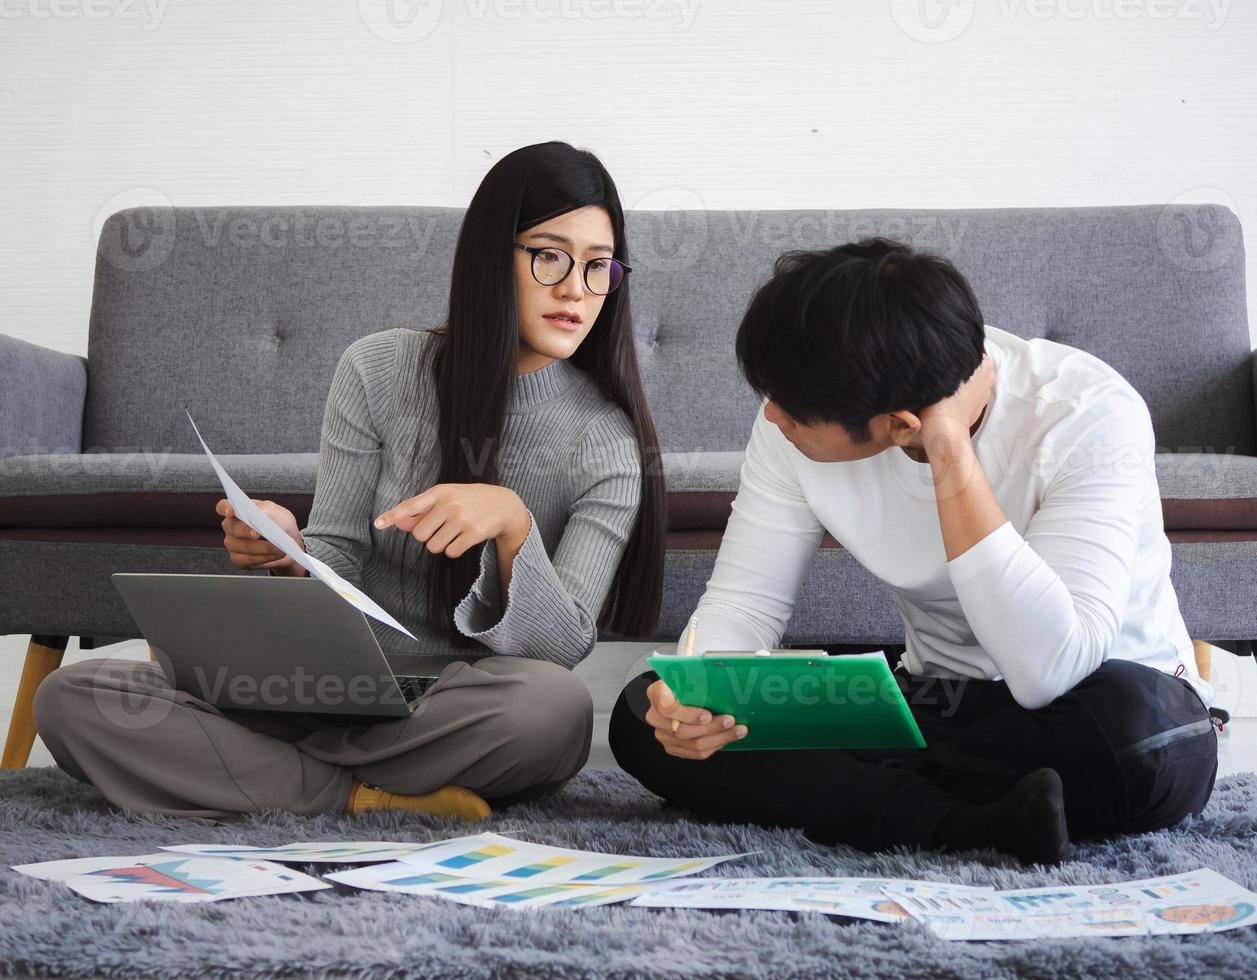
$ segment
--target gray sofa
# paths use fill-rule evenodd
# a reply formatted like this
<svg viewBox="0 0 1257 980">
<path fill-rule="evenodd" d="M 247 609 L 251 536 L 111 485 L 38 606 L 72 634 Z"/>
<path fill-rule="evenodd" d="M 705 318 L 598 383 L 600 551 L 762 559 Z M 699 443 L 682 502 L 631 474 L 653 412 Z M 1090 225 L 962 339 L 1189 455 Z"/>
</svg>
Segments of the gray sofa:
<svg viewBox="0 0 1257 980">
<path fill-rule="evenodd" d="M 99 245 L 86 360 L 0 336 L 0 634 L 32 634 L 4 764 L 24 766 L 33 733 L 28 700 L 73 635 L 85 646 L 140 635 L 107 576 L 113 571 L 230 572 L 213 506 L 221 492 L 182 411 L 187 405 L 208 441 L 247 492 L 284 502 L 303 523 L 310 507 L 323 406 L 337 357 L 354 338 L 389 327 L 433 327 L 442 318 L 460 210 L 437 208 L 224 208 L 128 209 L 106 221 Z M 1045 337 L 1086 349 L 1118 368 L 1148 400 L 1156 428 L 1166 525 L 1175 549 L 1174 581 L 1192 636 L 1217 642 L 1257 638 L 1257 436 L 1241 230 L 1232 212 L 1213 206 L 1140 207 L 929 211 L 641 212 L 628 215 L 633 298 L 641 364 L 666 457 L 670 537 L 660 637 L 676 637 L 706 582 L 736 486 L 740 457 L 758 402 L 738 375 L 731 341 L 750 292 L 787 248 L 826 246 L 877 233 L 945 253 L 972 279 L 987 322 L 1026 337 Z M 831 541 L 824 542 L 787 639 L 806 643 L 897 642 L 903 636 L 888 593 Z"/>
</svg>

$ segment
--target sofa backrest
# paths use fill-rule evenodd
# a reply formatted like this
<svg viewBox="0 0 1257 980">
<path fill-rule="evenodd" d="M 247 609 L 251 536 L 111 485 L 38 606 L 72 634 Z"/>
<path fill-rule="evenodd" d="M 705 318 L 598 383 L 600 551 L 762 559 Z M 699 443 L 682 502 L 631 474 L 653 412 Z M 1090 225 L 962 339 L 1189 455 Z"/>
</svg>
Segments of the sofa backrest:
<svg viewBox="0 0 1257 980">
<path fill-rule="evenodd" d="M 946 255 L 970 278 L 987 322 L 1025 337 L 1044 337 L 1085 349 L 1116 367 L 1148 400 L 1162 449 L 1257 452 L 1240 224 L 1229 210 L 1212 204 L 1091 208 L 906 211 L 637 211 L 627 215 L 635 326 L 642 372 L 665 451 L 736 450 L 745 446 L 757 401 L 738 373 L 732 342 L 747 299 L 785 249 L 824 247 L 879 233 Z M 111 216 L 101 230 L 90 326 L 84 440 L 85 450 L 197 452 L 200 448 L 182 410 L 188 406 L 213 450 L 224 453 L 315 452 L 331 374 L 342 351 L 359 336 L 394 327 L 431 328 L 444 317 L 452 255 L 463 209 L 423 207 L 319 207 L 133 208 Z"/>
</svg>

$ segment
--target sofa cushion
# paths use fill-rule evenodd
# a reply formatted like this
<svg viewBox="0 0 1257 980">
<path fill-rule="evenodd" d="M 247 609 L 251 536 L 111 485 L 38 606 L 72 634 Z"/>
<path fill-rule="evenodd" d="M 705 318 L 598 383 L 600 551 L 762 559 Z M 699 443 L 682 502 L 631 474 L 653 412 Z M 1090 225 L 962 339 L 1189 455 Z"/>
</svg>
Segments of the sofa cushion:
<svg viewBox="0 0 1257 980">
<path fill-rule="evenodd" d="M 1156 463 L 1166 528 L 1171 530 L 1242 531 L 1257 529 L 1257 457 L 1232 454 L 1181 453 L 1177 454 L 1157 454 Z"/>
<path fill-rule="evenodd" d="M 0 525 L 15 527 L 216 527 L 222 522 L 213 509 L 223 493 L 206 454 L 127 453 L 123 454 L 65 454 L 13 457 L 0 461 Z M 303 524 L 308 516 L 317 466 L 317 454 L 220 455 L 219 461 L 248 495 L 275 500 L 294 512 Z"/>
<path fill-rule="evenodd" d="M 218 528 L 220 521 L 213 508 L 223 494 L 205 454 L 136 454 L 30 455 L 0 460 L 0 525 L 12 528 Z M 1167 532 L 1257 532 L 1257 457 L 1198 453 L 1157 455 L 1156 463 Z M 674 539 L 674 547 L 709 547 L 726 525 L 738 485 L 742 452 L 662 454 L 668 494 L 668 525 L 670 532 L 701 535 Z M 274 500 L 292 511 L 303 526 L 309 515 L 317 468 L 317 454 L 223 455 L 219 460 L 248 494 Z"/>
</svg>

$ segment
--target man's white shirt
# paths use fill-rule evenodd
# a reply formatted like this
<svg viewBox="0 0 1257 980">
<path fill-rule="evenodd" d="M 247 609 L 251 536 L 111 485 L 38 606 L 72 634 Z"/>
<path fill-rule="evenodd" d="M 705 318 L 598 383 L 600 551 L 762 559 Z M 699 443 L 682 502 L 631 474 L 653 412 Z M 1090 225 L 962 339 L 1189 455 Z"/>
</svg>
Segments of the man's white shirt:
<svg viewBox="0 0 1257 980">
<path fill-rule="evenodd" d="M 773 648 L 779 644 L 825 530 L 891 589 L 905 625 L 905 667 L 913 674 L 952 678 L 1003 679 L 1021 705 L 1037 709 L 1070 689 L 1109 658 L 1130 660 L 1185 677 L 1208 703 L 1214 693 L 1196 671 L 1193 650 L 1170 579 L 1171 547 L 1164 532 L 1151 419 L 1141 396 L 1112 368 L 1086 352 L 1045 340 L 1027 340 L 987 325 L 985 346 L 998 371 L 993 396 L 972 444 L 1008 521 L 955 559 L 946 561 L 931 468 L 895 447 L 865 461 L 816 463 L 799 452 L 761 412 L 755 420 L 733 509 L 706 592 L 697 607 L 696 650 Z"/>
</svg>

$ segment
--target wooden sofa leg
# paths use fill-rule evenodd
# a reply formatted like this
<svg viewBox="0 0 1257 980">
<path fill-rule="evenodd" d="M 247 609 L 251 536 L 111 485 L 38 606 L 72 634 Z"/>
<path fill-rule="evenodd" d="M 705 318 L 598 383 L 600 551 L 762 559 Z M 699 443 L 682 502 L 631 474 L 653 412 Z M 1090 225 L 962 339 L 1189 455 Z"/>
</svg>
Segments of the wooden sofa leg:
<svg viewBox="0 0 1257 980">
<path fill-rule="evenodd" d="M 0 767 L 6 769 L 18 769 L 26 767 L 36 734 L 33 702 L 36 690 L 41 682 L 61 665 L 65 649 L 69 638 L 65 636 L 33 635 L 29 643 L 20 680 Z"/>
<path fill-rule="evenodd" d="M 1208 643 L 1198 640 L 1193 640 L 1195 658 L 1199 674 L 1204 681 L 1209 682 L 1211 674 L 1212 648 Z"/>
</svg>

